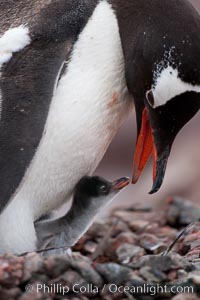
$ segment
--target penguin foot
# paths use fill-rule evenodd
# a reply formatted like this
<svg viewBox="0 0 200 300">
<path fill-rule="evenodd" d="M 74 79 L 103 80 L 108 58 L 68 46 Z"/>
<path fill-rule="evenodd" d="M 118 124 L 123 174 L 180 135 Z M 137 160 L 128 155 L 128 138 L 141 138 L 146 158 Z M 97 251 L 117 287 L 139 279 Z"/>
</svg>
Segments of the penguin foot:
<svg viewBox="0 0 200 300">
<path fill-rule="evenodd" d="M 51 245 L 49 248 L 49 246 L 45 249 L 41 249 L 41 256 L 45 257 L 54 256 L 70 256 L 71 258 L 72 252 L 71 248 L 65 248 L 61 247 L 54 245 L 56 246 L 51 247 Z"/>
<path fill-rule="evenodd" d="M 41 251 L 42 256 L 64 255 L 68 255 L 71 254 L 70 246 L 65 230 L 63 230 L 65 225 L 63 218 L 59 218 L 61 219 L 44 221 L 39 221 L 35 223 L 35 227 L 37 236 L 37 249 L 40 253 Z"/>
</svg>

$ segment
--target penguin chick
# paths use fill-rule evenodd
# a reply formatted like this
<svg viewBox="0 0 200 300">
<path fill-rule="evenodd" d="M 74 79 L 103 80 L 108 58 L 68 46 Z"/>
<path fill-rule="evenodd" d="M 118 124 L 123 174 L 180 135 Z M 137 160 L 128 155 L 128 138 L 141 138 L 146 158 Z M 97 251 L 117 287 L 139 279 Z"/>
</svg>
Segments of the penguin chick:
<svg viewBox="0 0 200 300">
<path fill-rule="evenodd" d="M 92 224 L 96 216 L 106 205 L 110 203 L 119 192 L 130 183 L 130 179 L 126 177 L 118 179 L 118 180 L 111 182 L 99 177 L 92 177 L 84 176 L 78 183 L 75 188 L 75 190 L 71 208 L 64 216 L 59 219 L 39 222 L 35 222 L 35 226 L 38 239 L 38 250 L 55 248 L 55 250 L 45 251 L 44 254 L 45 256 L 65 253 L 66 249 L 72 247 L 79 240 Z"/>
</svg>

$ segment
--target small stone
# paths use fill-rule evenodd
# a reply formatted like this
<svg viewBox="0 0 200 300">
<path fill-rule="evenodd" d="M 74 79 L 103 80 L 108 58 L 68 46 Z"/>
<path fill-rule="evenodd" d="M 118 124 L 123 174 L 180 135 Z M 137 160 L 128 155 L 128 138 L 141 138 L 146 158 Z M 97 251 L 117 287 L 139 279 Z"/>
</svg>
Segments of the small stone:
<svg viewBox="0 0 200 300">
<path fill-rule="evenodd" d="M 154 235 L 145 233 L 145 234 L 142 235 L 140 239 L 140 245 L 145 249 L 149 251 L 154 252 L 164 246 L 163 242 Z"/>
<path fill-rule="evenodd" d="M 194 273 L 190 273 L 188 276 L 188 279 L 194 284 L 198 286 L 200 286 L 200 272 L 192 272 Z"/>
<path fill-rule="evenodd" d="M 129 282 L 128 280 L 125 284 L 125 286 L 141 286 L 145 283 L 144 279 L 137 274 L 135 273 L 137 272 L 132 272 L 129 276 Z"/>
<path fill-rule="evenodd" d="M 97 222 L 93 224 L 88 231 L 87 234 L 91 238 L 96 240 L 99 236 L 100 238 L 105 236 L 109 229 L 109 226 L 106 224 L 98 222 L 100 223 L 97 223 Z"/>
<path fill-rule="evenodd" d="M 132 272 L 132 270 L 131 269 L 120 265 L 115 263 L 107 263 L 105 264 L 97 264 L 96 266 L 96 270 L 105 278 L 107 282 L 109 282 L 113 284 L 122 284 L 128 280 L 129 280 L 129 277 Z"/>
<path fill-rule="evenodd" d="M 198 248 L 196 248 L 190 251 L 186 254 L 186 259 L 187 257 L 188 261 L 192 261 L 191 262 L 200 258 L 200 247 Z"/>
<path fill-rule="evenodd" d="M 130 232 L 129 228 L 127 224 L 127 223 L 124 222 L 118 219 L 116 223 L 116 218 L 112 218 L 111 216 L 111 222 L 110 226 L 112 226 L 113 222 L 115 224 L 113 228 L 112 235 L 113 236 L 115 237 L 121 234 L 121 233 L 125 233 Z"/>
<path fill-rule="evenodd" d="M 90 239 L 90 238 L 87 234 L 87 232 L 84 236 L 79 239 L 79 240 L 72 248 L 73 251 L 79 251 L 79 252 L 84 250 L 84 246 Z"/>
<path fill-rule="evenodd" d="M 149 225 L 149 222 L 144 220 L 133 220 L 133 221 L 129 223 L 130 228 L 135 232 L 143 230 Z"/>
<path fill-rule="evenodd" d="M 195 264 L 195 270 L 200 271 L 200 258 L 195 260 L 194 261 L 193 263 Z"/>
<path fill-rule="evenodd" d="M 170 271 L 168 274 L 168 280 L 173 282 L 176 278 L 177 280 L 177 271 L 173 270 L 174 271 Z"/>
<path fill-rule="evenodd" d="M 70 260 L 72 259 L 67 256 L 60 256 L 58 257 L 48 257 L 48 259 L 45 259 L 44 262 L 44 267 L 45 273 L 46 275 L 52 277 L 50 278 L 55 278 L 69 269 L 71 265 L 71 264 Z"/>
<path fill-rule="evenodd" d="M 137 241 L 138 237 L 134 234 L 130 232 L 124 232 L 126 233 L 121 233 L 114 239 L 110 239 L 110 241 L 108 243 L 106 250 L 107 255 L 112 256 L 117 252 L 118 248 L 122 246 L 122 244 L 126 243 L 127 244 L 131 244 L 133 246 Z"/>
<path fill-rule="evenodd" d="M 158 231 L 157 229 L 156 234 L 157 238 L 171 239 L 174 240 L 177 236 L 177 230 L 173 228 L 172 228 L 169 226 L 165 226 L 163 227 L 158 227 Z"/>
<path fill-rule="evenodd" d="M 131 260 L 132 262 L 134 261 L 146 254 L 144 249 L 138 246 L 136 246 L 125 243 L 126 244 L 123 244 L 118 248 L 116 254 L 117 252 L 118 261 L 124 264 L 128 264 Z"/>
<path fill-rule="evenodd" d="M 185 236 L 183 240 L 183 244 L 184 246 L 188 246 L 188 248 L 192 249 L 198 247 L 200 247 L 200 227 L 199 225 L 197 229 L 197 225 L 194 225 L 193 230 L 193 232 L 190 232 Z M 191 229 L 192 231 L 192 228 Z"/>
<path fill-rule="evenodd" d="M 81 259 L 81 257 L 78 259 L 73 259 L 71 263 L 72 268 L 76 270 L 86 281 L 100 287 L 103 283 L 101 276 L 98 274 L 91 264 L 91 261 L 88 259 Z"/>
<path fill-rule="evenodd" d="M 139 271 L 140 276 L 145 279 L 148 283 L 160 283 L 162 281 L 163 277 L 163 276 L 161 277 L 162 276 L 157 276 L 154 274 L 153 273 L 151 268 L 147 266 L 142 268 Z M 166 280 L 166 276 L 164 276 L 164 280 L 165 278 Z"/>
<path fill-rule="evenodd" d="M 185 270 L 181 269 L 177 271 L 177 274 L 178 278 L 185 278 L 187 276 L 187 272 Z"/>
<path fill-rule="evenodd" d="M 135 244 L 138 240 L 138 236 L 135 234 L 129 231 L 128 232 L 124 232 L 120 233 L 117 237 L 117 240 L 121 243 Z"/>
<path fill-rule="evenodd" d="M 83 247 L 83 250 L 87 252 L 88 253 L 93 254 L 96 250 L 98 246 L 97 243 L 90 241 L 88 241 L 88 243 L 87 241 Z"/>
</svg>

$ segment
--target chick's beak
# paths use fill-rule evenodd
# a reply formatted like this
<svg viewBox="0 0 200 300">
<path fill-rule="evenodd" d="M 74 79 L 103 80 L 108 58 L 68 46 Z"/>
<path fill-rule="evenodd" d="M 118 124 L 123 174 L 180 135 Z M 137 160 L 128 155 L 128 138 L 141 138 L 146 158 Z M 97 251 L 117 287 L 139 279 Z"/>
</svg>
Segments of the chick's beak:
<svg viewBox="0 0 200 300">
<path fill-rule="evenodd" d="M 133 166 L 133 176 L 132 183 L 135 184 L 139 179 L 141 174 L 148 162 L 152 155 L 153 157 L 153 187 L 149 194 L 157 192 L 160 188 L 162 184 L 164 177 L 168 158 L 169 154 L 169 151 L 165 151 L 158 155 L 158 150 L 155 143 L 153 135 L 153 131 L 151 127 L 148 115 L 147 109 L 145 108 L 143 109 L 141 125 L 137 124 L 141 127 L 138 137 L 134 159 Z"/>
<path fill-rule="evenodd" d="M 124 188 L 128 185 L 129 185 L 130 181 L 130 178 L 126 177 L 122 177 L 124 178 L 121 178 L 117 180 L 112 182 L 112 190 L 116 191 L 120 190 Z"/>
</svg>

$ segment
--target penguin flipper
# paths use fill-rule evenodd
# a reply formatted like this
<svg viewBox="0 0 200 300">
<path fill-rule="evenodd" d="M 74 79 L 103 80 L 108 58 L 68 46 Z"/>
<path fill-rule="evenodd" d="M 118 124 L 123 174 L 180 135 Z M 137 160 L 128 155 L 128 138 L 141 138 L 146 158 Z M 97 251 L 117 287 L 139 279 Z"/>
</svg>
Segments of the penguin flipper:
<svg viewBox="0 0 200 300">
<path fill-rule="evenodd" d="M 10 53 L 10 57 L 4 58 L 5 61 L 0 66 L 0 214 L 5 207 L 17 192 L 23 182 L 23 179 L 29 167 L 43 135 L 46 122 L 51 101 L 64 61 L 68 58 L 71 44 L 67 39 L 63 42 L 49 41 L 49 42 L 39 39 L 35 39 L 28 45 L 21 50 L 14 53 Z M 1 39 L 0 37 L 0 54 L 1 52 Z"/>
<path fill-rule="evenodd" d="M 90 1 L 81 1 L 77 0 L 69 1 L 57 1 L 53 0 L 43 1 L 19 0 L 21 1 L 7 1 L 0 4 L 0 214 L 2 211 L 18 190 L 22 184 L 25 174 L 29 167 L 43 135 L 51 100 L 64 62 L 68 59 L 73 45 L 82 29 L 85 25 L 92 14 L 97 2 L 96 0 Z M 22 30 L 28 28 L 28 36 L 27 40 L 19 39 L 17 34 L 14 39 L 21 43 L 21 48 L 11 41 L 7 47 L 4 40 L 1 44 L 1 39 L 6 32 L 10 38 L 8 31 L 14 28 Z M 1 57 L 1 52 L 5 55 Z"/>
</svg>

